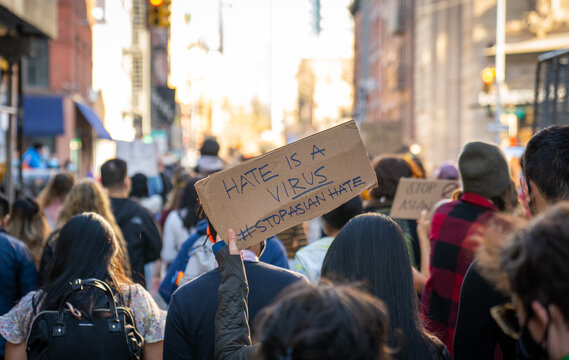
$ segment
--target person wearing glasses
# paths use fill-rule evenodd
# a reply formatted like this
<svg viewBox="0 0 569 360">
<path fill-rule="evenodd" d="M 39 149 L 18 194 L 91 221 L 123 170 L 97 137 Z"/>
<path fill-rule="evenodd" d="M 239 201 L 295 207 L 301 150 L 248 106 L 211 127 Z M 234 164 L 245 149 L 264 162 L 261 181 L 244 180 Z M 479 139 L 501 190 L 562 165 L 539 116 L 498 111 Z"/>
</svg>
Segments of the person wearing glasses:
<svg viewBox="0 0 569 360">
<path fill-rule="evenodd" d="M 505 274 L 512 294 L 513 304 L 492 308 L 492 315 L 505 333 L 518 339 L 516 345 L 518 359 L 539 359 L 562 360 L 569 359 L 569 300 L 567 296 L 569 289 L 569 202 L 564 202 L 554 206 L 533 220 L 525 230 L 518 231 L 513 240 L 502 253 L 500 268 Z"/>
</svg>

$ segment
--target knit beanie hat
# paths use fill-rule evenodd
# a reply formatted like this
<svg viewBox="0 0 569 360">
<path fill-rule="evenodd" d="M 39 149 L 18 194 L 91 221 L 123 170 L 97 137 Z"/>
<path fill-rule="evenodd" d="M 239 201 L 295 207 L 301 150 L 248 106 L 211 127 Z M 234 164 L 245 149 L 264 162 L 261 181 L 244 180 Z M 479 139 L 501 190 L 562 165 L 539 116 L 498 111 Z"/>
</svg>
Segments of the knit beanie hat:
<svg viewBox="0 0 569 360">
<path fill-rule="evenodd" d="M 471 192 L 489 199 L 500 195 L 508 188 L 511 180 L 507 161 L 501 149 L 492 143 L 478 142 L 471 142 L 465 145 L 458 159 L 459 170 L 461 175 L 464 192 Z"/>
</svg>

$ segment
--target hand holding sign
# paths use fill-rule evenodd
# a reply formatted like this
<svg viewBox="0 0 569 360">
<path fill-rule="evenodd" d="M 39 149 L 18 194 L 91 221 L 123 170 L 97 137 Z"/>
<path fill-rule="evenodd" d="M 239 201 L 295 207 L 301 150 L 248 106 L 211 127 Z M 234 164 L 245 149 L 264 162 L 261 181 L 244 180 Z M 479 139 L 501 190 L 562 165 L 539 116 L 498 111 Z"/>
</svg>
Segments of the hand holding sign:
<svg viewBox="0 0 569 360">
<path fill-rule="evenodd" d="M 278 149 L 221 172 L 213 174 L 195 184 L 196 189 L 208 218 L 220 233 L 225 234 L 229 228 L 235 229 L 238 247 L 242 249 L 309 219 L 319 216 L 331 210 L 376 184 L 376 176 L 367 156 L 355 122 L 352 120 Z"/>
</svg>

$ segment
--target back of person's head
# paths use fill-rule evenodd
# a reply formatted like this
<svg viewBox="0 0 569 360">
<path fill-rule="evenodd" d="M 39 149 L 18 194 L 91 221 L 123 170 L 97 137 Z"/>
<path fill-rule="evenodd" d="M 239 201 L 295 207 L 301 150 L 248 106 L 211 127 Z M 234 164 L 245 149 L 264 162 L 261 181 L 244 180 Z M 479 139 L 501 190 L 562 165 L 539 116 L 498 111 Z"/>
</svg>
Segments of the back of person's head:
<svg viewBox="0 0 569 360">
<path fill-rule="evenodd" d="M 527 229 L 518 231 L 511 243 L 504 251 L 502 255 L 501 268 L 506 272 L 511 290 L 521 301 L 523 307 L 527 313 L 533 301 L 539 301 L 544 304 L 555 304 L 561 312 L 566 323 L 569 323 L 569 299 L 567 295 L 569 291 L 569 202 L 562 202 L 548 209 L 533 220 Z"/>
<path fill-rule="evenodd" d="M 458 180 L 459 178 L 459 172 L 455 165 L 451 162 L 447 162 L 439 167 L 434 171 L 434 175 L 436 179 L 445 180 Z"/>
<path fill-rule="evenodd" d="M 65 198 L 75 183 L 76 181 L 75 175 L 69 172 L 61 172 L 52 177 L 46 186 L 38 196 L 38 203 L 42 209 L 43 208 L 47 207 L 53 200 L 58 199 L 61 201 L 65 200 Z"/>
<path fill-rule="evenodd" d="M 65 200 L 61 211 L 58 217 L 57 224 L 58 228 L 62 226 L 73 217 L 84 212 L 92 212 L 102 216 L 111 226 L 116 235 L 122 243 L 123 235 L 112 212 L 110 201 L 101 185 L 95 180 L 86 178 L 81 180 L 73 187 Z"/>
<path fill-rule="evenodd" d="M 101 182 L 104 187 L 109 188 L 116 188 L 120 189 L 124 188 L 125 184 L 125 180 L 127 175 L 127 165 L 125 161 L 121 159 L 116 158 L 106 161 L 101 167 Z"/>
<path fill-rule="evenodd" d="M 194 227 L 201 218 L 197 213 L 199 201 L 199 197 L 195 188 L 195 184 L 201 179 L 197 177 L 188 180 L 182 192 L 179 205 L 179 209 L 187 209 L 183 221 L 184 227 L 188 228 Z"/>
<path fill-rule="evenodd" d="M 416 359 L 425 350 L 425 335 L 419 319 L 417 299 L 413 285 L 411 265 L 406 244 L 400 227 L 390 218 L 380 214 L 374 213 L 360 215 L 349 221 L 337 235 L 328 250 L 324 259 L 321 272 L 321 276 L 336 283 L 351 282 L 361 282 L 369 288 L 370 293 L 384 301 L 388 307 L 390 318 L 390 345 L 396 349 L 402 340 L 397 335 L 399 330 L 404 332 L 404 344 L 402 358 Z"/>
<path fill-rule="evenodd" d="M 370 191 L 370 195 L 376 199 L 380 199 L 384 198 L 385 202 L 391 202 L 395 195 L 400 178 L 405 177 L 412 177 L 412 172 L 409 166 L 402 157 L 395 155 L 385 155 L 374 159 L 372 164 L 376 174 L 378 182 L 378 187 Z"/>
<path fill-rule="evenodd" d="M 129 196 L 139 198 L 144 198 L 149 197 L 148 180 L 147 176 L 141 173 L 136 173 L 138 174 L 133 175 L 131 179 L 131 191 Z"/>
<path fill-rule="evenodd" d="M 503 152 L 498 146 L 490 143 L 475 141 L 465 145 L 459 157 L 458 162 L 462 183 L 463 192 L 469 192 L 474 193 L 488 199 L 491 199 L 499 196 L 505 192 L 511 184 L 511 177 L 507 161 Z"/>
<path fill-rule="evenodd" d="M 3 219 L 10 214 L 10 203 L 8 198 L 2 193 L 0 193 L 0 219 Z"/>
<path fill-rule="evenodd" d="M 201 155 L 212 156 L 218 156 L 219 150 L 220 150 L 220 146 L 218 142 L 213 138 L 206 138 L 202 144 L 201 148 L 200 149 L 200 153 Z"/>
<path fill-rule="evenodd" d="M 84 279 L 95 278 L 106 281 L 116 290 L 120 290 L 120 284 L 127 284 L 131 281 L 126 277 L 121 258 L 118 241 L 109 223 L 100 215 L 93 213 L 84 213 L 75 216 L 66 223 L 59 233 L 58 241 L 51 261 L 47 271 L 45 285 L 42 289 L 45 296 L 42 306 L 45 309 L 54 309 L 58 306 L 62 296 L 70 288 L 68 284 L 78 278 Z"/>
<path fill-rule="evenodd" d="M 62 209 L 59 215 L 58 222 L 59 226 L 62 226 L 74 216 L 86 212 L 94 212 L 106 218 L 110 211 L 110 202 L 103 188 L 99 183 L 92 179 L 82 179 L 71 189 L 65 201 Z"/>
<path fill-rule="evenodd" d="M 329 226 L 334 230 L 340 230 L 349 220 L 358 215 L 362 213 L 363 209 L 362 203 L 360 197 L 355 197 L 348 201 L 326 214 L 322 215 L 322 218 L 327 225 L 325 226 Z"/>
<path fill-rule="evenodd" d="M 525 177 L 533 182 L 540 192 L 548 202 L 552 203 L 563 200 L 569 200 L 569 125 L 550 126 L 540 131 L 533 136 L 528 143 L 521 162 Z"/>
<path fill-rule="evenodd" d="M 36 201 L 28 197 L 16 199 L 12 206 L 9 220 L 6 227 L 6 231 L 15 237 L 27 243 L 29 247 L 33 247 L 37 243 L 42 242 L 45 238 L 49 229 L 48 225 L 39 206 Z"/>
<path fill-rule="evenodd" d="M 301 282 L 289 287 L 282 293 L 274 304 L 262 310 L 255 320 L 257 332 L 261 345 L 260 358 L 264 360 L 279 360 L 283 359 L 314 360 L 324 359 L 331 360 L 380 360 L 389 358 L 386 349 L 387 333 L 389 318 L 384 304 L 378 299 L 353 287 L 322 284 L 317 287 Z"/>
</svg>

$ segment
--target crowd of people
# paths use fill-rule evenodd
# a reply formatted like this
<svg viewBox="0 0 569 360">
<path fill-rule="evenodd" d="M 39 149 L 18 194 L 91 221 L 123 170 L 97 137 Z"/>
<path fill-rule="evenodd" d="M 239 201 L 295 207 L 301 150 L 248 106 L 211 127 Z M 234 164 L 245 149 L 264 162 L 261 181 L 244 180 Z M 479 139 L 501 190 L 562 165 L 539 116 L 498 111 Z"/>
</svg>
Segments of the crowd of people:
<svg viewBox="0 0 569 360">
<path fill-rule="evenodd" d="M 111 346 L 111 340 L 93 339 L 91 346 L 63 342 L 68 358 L 90 351 L 84 358 L 181 359 L 272 359 L 276 360 L 357 359 L 373 360 L 402 359 L 456 360 L 469 359 L 569 359 L 569 340 L 569 216 L 569 126 L 553 126 L 537 132 L 528 143 L 521 161 L 522 178 L 514 179 L 503 151 L 494 144 L 474 140 L 464 146 L 456 162 L 444 163 L 429 177 L 418 157 L 411 154 L 382 154 L 370 160 L 379 185 L 317 218 L 238 251 L 233 230 L 221 235 L 208 221 L 195 188 L 196 182 L 224 168 L 225 162 L 219 157 L 220 145 L 213 139 L 205 139 L 196 168 L 179 168 L 171 178 L 161 174 L 161 191 L 156 191 L 145 174 L 128 175 L 128 164 L 119 158 L 109 159 L 100 168 L 100 179 L 78 179 L 68 171 L 54 175 L 37 198 L 21 197 L 12 202 L 0 195 L 0 359 L 53 359 L 61 348 L 61 333 L 80 331 L 65 325 L 74 318 L 80 327 L 97 327 L 96 317 L 106 318 L 109 333 L 122 325 L 124 348 Z M 392 218 L 390 214 L 400 178 L 434 178 L 460 181 L 460 188 L 416 220 Z M 58 316 L 52 331 L 42 320 L 49 311 Z M 89 286 L 110 291 L 110 300 Z M 90 337 L 104 336 L 92 331 Z"/>
</svg>

